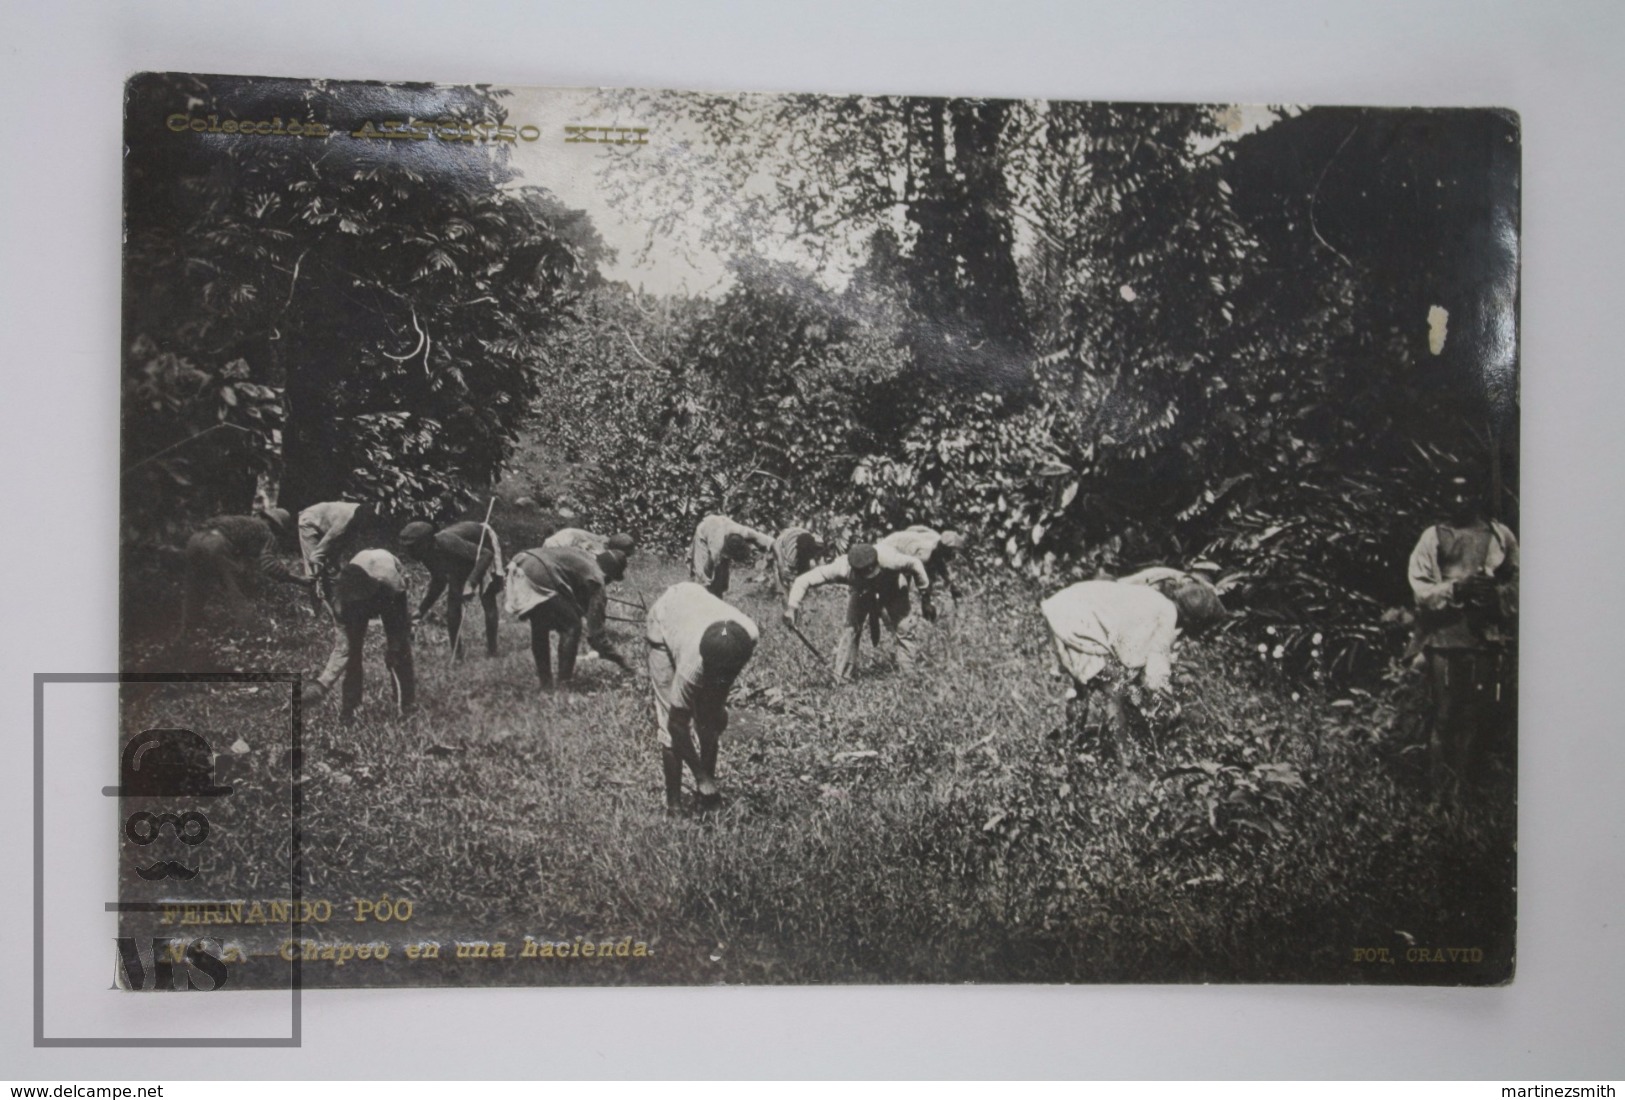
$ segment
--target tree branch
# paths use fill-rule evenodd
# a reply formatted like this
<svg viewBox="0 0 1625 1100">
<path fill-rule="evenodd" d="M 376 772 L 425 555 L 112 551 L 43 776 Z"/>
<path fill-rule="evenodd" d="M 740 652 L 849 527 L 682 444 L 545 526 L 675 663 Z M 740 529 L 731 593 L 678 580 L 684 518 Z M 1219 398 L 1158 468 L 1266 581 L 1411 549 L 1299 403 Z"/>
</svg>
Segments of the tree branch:
<svg viewBox="0 0 1625 1100">
<path fill-rule="evenodd" d="M 412 351 L 404 355 L 399 356 L 380 350 L 385 357 L 397 362 L 406 362 L 414 358 L 421 352 L 424 356 L 425 372 L 428 373 L 428 356 L 429 336 L 425 329 L 419 324 L 414 307 L 409 307 L 414 330 L 418 333 L 419 341 Z"/>
<path fill-rule="evenodd" d="M 615 328 L 623 337 L 635 356 L 647 367 L 651 370 L 659 370 L 658 366 L 646 356 L 642 352 L 638 347 L 628 331 L 621 324 L 612 322 Z"/>
<path fill-rule="evenodd" d="M 301 269 L 302 263 L 309 250 L 307 249 L 300 253 L 293 267 L 290 278 L 290 282 L 287 295 L 284 302 L 284 311 L 290 305 Z"/>
<path fill-rule="evenodd" d="M 221 422 L 200 431 L 187 438 L 169 446 L 125 468 L 121 473 L 121 477 L 127 475 L 135 470 L 156 460 L 206 435 L 223 428 L 228 428 L 246 433 L 250 430 L 243 426 L 227 422 Z"/>
</svg>

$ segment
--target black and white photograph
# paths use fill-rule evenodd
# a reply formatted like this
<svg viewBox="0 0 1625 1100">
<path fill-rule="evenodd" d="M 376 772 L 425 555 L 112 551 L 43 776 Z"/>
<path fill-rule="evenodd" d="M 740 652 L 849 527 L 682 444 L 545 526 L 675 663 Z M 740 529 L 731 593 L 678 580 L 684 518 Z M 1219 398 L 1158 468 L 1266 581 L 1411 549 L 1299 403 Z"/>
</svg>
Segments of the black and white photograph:
<svg viewBox="0 0 1625 1100">
<path fill-rule="evenodd" d="M 2 6 L 5 161 L 0 212 L 6 607 L 0 699 L 16 733 L 0 787 L 12 812 L 0 1079 L 18 1095 L 153 1098 L 298 1086 L 357 1097 L 442 1081 L 463 1092 L 619 1078 L 725 1093 L 729 1081 L 835 1080 L 950 1093 L 955 1082 L 1137 1081 L 1142 1092 L 1327 1090 L 1598 1097 L 1620 1088 L 1625 881 L 1617 558 L 1625 464 L 1619 343 L 1624 9 L 1596 0 L 1287 0 L 1108 2 L 472 0 L 456 5 L 339 0 L 220 6 L 189 0 L 55 0 Z"/>
<path fill-rule="evenodd" d="M 167 816 L 145 812 L 119 862 L 126 923 L 212 944 L 232 989 L 276 985 L 297 957 L 303 986 L 1153 982 L 1503 985 L 1515 977 L 1518 700 L 1520 127 L 1512 110 L 1203 105 L 457 86 L 142 73 L 126 84 L 119 617 L 123 672 L 298 675 L 300 686 L 191 685 L 187 739 L 156 727 L 179 690 L 125 685 L 121 737 L 127 791 L 156 792 L 155 767 L 187 772 Z M 275 844 L 296 790 L 300 812 L 294 899 Z"/>
</svg>

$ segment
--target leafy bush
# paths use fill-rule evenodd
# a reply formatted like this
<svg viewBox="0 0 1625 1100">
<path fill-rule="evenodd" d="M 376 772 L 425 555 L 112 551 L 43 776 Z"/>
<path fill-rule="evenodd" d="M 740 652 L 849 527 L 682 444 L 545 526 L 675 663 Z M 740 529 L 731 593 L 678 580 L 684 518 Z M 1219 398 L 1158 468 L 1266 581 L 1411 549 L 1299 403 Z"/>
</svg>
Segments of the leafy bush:
<svg viewBox="0 0 1625 1100">
<path fill-rule="evenodd" d="M 1161 825 L 1169 829 L 1172 847 L 1198 849 L 1238 840 L 1245 831 L 1284 840 L 1292 832 L 1285 819 L 1292 793 L 1305 787 L 1294 764 L 1277 762 L 1245 765 L 1227 764 L 1212 760 L 1200 760 L 1171 769 L 1161 781 L 1177 791 L 1177 797 L 1163 803 Z"/>
<path fill-rule="evenodd" d="M 210 371 L 140 335 L 131 343 L 122 397 L 123 491 L 121 514 L 126 542 L 177 543 L 189 520 L 244 507 L 253 491 L 256 476 L 275 471 L 285 417 L 282 390 L 250 381 L 248 364 L 236 359 Z M 189 509 L 175 508 L 176 500 L 186 500 Z"/>
</svg>

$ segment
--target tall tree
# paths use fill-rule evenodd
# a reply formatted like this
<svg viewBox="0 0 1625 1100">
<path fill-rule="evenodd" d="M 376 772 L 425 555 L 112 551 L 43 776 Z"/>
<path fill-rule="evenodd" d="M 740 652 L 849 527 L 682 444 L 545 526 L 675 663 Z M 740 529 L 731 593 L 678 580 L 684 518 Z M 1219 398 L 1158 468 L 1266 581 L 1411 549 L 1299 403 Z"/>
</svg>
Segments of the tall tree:
<svg viewBox="0 0 1625 1100">
<path fill-rule="evenodd" d="M 1044 113 L 1049 139 L 1026 175 L 1039 230 L 1034 290 L 1049 297 L 1034 308 L 1052 346 L 1037 370 L 1047 404 L 1056 414 L 1051 432 L 1068 470 L 1058 491 L 1065 502 L 1052 529 L 1059 542 L 1097 545 L 1128 535 L 1139 542 L 1138 554 L 1167 555 L 1183 551 L 1173 524 L 1223 470 L 1215 463 L 1226 442 L 1225 407 L 1250 397 L 1248 351 L 1258 329 L 1238 323 L 1236 299 L 1260 274 L 1258 249 L 1232 211 L 1215 111 L 1191 106 L 1052 103 Z"/>
<path fill-rule="evenodd" d="M 445 510 L 494 476 L 533 393 L 537 345 L 595 273 L 603 248 L 590 224 L 540 189 L 516 187 L 502 142 L 368 137 L 368 129 L 382 120 L 442 120 L 476 136 L 507 120 L 499 92 L 471 87 L 371 86 L 148 74 L 130 82 L 127 107 L 125 323 L 131 349 L 139 337 L 213 375 L 228 363 L 242 363 L 252 385 L 271 387 L 281 398 L 282 497 L 294 505 L 342 494 L 399 509 Z M 215 122 L 281 119 L 283 135 L 175 130 L 175 117 Z M 127 424 L 127 462 L 140 461 L 136 451 L 172 441 L 137 436 Z M 331 137 L 287 136 L 288 122 L 321 123 Z"/>
</svg>

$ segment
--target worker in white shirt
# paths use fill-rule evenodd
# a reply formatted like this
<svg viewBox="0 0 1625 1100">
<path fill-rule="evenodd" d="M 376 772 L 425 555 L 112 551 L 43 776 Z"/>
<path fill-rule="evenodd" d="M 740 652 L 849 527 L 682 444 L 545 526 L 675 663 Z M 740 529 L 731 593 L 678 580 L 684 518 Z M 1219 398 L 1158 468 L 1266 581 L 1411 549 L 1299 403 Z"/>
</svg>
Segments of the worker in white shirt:
<svg viewBox="0 0 1625 1100">
<path fill-rule="evenodd" d="M 697 525 L 691 548 L 691 578 L 716 596 L 722 596 L 728 591 L 731 563 L 749 564 L 752 546 L 765 553 L 773 550 L 774 538 L 763 532 L 736 522 L 724 515 L 714 514 L 706 517 Z"/>
<path fill-rule="evenodd" d="M 966 538 L 958 532 L 950 529 L 939 532 L 925 525 L 913 525 L 901 531 L 895 532 L 882 539 L 879 544 L 891 547 L 920 560 L 926 567 L 927 572 L 938 590 L 945 590 L 956 602 L 960 595 L 950 576 L 948 565 L 966 545 Z"/>
<path fill-rule="evenodd" d="M 1430 770 L 1436 794 L 1455 799 L 1478 778 L 1489 755 L 1501 750 L 1516 714 L 1516 639 L 1519 579 L 1519 544 L 1511 529 L 1491 518 L 1489 492 L 1475 476 L 1466 475 L 1453 478 L 1445 521 L 1424 529 L 1409 559 L 1408 577 L 1416 605 L 1416 632 L 1406 656 L 1422 659 L 1431 703 L 1428 716 Z"/>
<path fill-rule="evenodd" d="M 778 590 L 787 593 L 796 578 L 813 567 L 824 554 L 824 544 L 812 531 L 803 526 L 793 525 L 782 530 L 774 542 L 767 568 L 776 583 Z"/>
<path fill-rule="evenodd" d="M 315 583 L 315 595 L 332 610 L 332 581 L 339 569 L 377 532 L 378 518 L 374 505 L 340 501 L 330 501 L 310 505 L 298 514 L 298 538 L 307 574 Z"/>
<path fill-rule="evenodd" d="M 1166 566 L 1154 566 L 1119 579 L 1118 583 L 1151 587 L 1174 602 L 1179 615 L 1179 629 L 1184 636 L 1194 636 L 1224 621 L 1229 615 L 1216 588 L 1202 576 Z"/>
<path fill-rule="evenodd" d="M 787 598 L 784 621 L 794 629 L 802 602 L 808 590 L 829 583 L 847 584 L 849 591 L 844 627 L 834 669 L 838 679 L 850 680 L 857 666 L 860 642 L 866 625 L 870 631 L 872 644 L 877 644 L 882 623 L 895 639 L 898 668 L 906 672 L 912 668 L 913 644 L 913 625 L 910 619 L 910 587 L 918 588 L 923 616 L 932 621 L 936 613 L 931 601 L 930 580 L 923 562 L 889 546 L 858 544 L 830 563 L 808 571 L 796 579 Z"/>
<path fill-rule="evenodd" d="M 1126 727 L 1125 693 L 1138 682 L 1156 696 L 1167 696 L 1170 690 L 1173 648 L 1178 632 L 1178 610 L 1174 602 L 1150 586 L 1109 580 L 1095 580 L 1077 583 L 1049 597 L 1039 605 L 1050 630 L 1060 666 L 1073 682 L 1067 693 L 1067 726 L 1075 732 L 1082 732 L 1092 695 L 1104 693 L 1116 738 L 1121 738 Z M 1109 753 L 1121 755 L 1121 745 L 1107 739 L 1102 746 Z"/>
<path fill-rule="evenodd" d="M 646 622 L 650 681 L 662 758 L 667 806 L 675 809 L 680 802 L 683 765 L 690 767 L 702 802 L 716 799 L 715 773 L 719 739 L 728 724 L 727 699 L 733 683 L 753 653 L 760 633 L 753 620 L 694 582 L 671 585 L 649 610 Z M 690 727 L 699 738 L 698 752 L 690 735 Z"/>
</svg>

